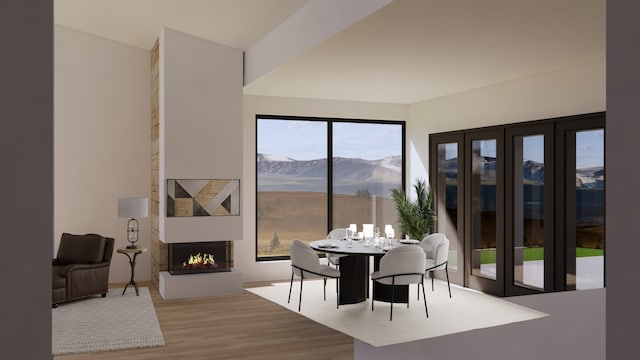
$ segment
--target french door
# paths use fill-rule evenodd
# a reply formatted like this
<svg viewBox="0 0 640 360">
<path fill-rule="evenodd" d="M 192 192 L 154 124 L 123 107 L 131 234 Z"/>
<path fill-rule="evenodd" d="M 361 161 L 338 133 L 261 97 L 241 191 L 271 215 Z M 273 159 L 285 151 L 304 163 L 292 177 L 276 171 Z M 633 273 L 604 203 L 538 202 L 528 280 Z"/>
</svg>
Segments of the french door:
<svg viewBox="0 0 640 360">
<path fill-rule="evenodd" d="M 507 127 L 505 131 L 506 144 L 505 159 L 506 169 L 505 206 L 505 295 L 510 296 L 554 291 L 554 219 L 553 122 L 532 125 Z"/>
<path fill-rule="evenodd" d="M 451 246 L 449 257 L 451 282 L 500 296 L 508 296 L 604 287 L 605 215 L 604 206 L 605 184 L 604 144 L 605 112 L 430 135 L 430 183 L 433 190 L 437 216 L 436 231 L 444 233 L 450 240 Z"/>
<path fill-rule="evenodd" d="M 462 134 L 449 134 L 451 135 L 438 136 L 436 141 L 430 140 L 430 153 L 435 155 L 435 160 L 430 162 L 431 185 L 433 190 L 433 198 L 435 209 L 438 215 L 436 219 L 436 227 L 437 231 L 446 235 L 450 242 L 448 262 L 449 280 L 453 283 L 464 286 L 464 210 L 464 182 L 462 178 L 464 173 L 464 139 Z M 434 276 L 444 279 L 442 272 L 435 272 Z"/>
<path fill-rule="evenodd" d="M 605 287 L 605 166 L 604 159 L 605 121 L 604 116 L 590 116 L 560 123 L 556 126 L 556 148 L 563 149 L 564 156 L 557 160 L 556 171 L 558 184 L 556 193 L 556 208 L 561 208 L 562 212 L 556 213 L 556 239 L 560 239 L 556 245 L 556 282 L 558 290 L 582 290 Z"/>
<path fill-rule="evenodd" d="M 465 133 L 465 171 L 464 175 L 465 187 L 465 237 L 466 241 L 465 254 L 466 277 L 465 282 L 467 286 L 484 292 L 500 295 L 504 294 L 504 193 L 504 169 L 503 132 L 498 129 L 490 129 L 469 132 Z"/>
</svg>

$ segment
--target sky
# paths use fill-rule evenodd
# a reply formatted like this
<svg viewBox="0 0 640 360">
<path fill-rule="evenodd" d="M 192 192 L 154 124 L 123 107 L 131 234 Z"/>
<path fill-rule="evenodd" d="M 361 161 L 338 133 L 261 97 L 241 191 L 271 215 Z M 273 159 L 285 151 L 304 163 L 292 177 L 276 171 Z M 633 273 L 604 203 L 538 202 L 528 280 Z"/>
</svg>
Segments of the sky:
<svg viewBox="0 0 640 360">
<path fill-rule="evenodd" d="M 324 121 L 297 120 L 259 119 L 257 128 L 259 135 L 257 147 L 258 152 L 264 154 L 283 155 L 296 160 L 309 160 L 326 158 L 327 128 L 328 124 Z M 393 124 L 380 124 L 345 122 L 334 122 L 333 149 L 335 157 L 360 158 L 368 160 L 378 160 L 390 155 L 401 155 L 401 126 Z M 577 168 L 604 166 L 604 129 L 577 131 L 576 136 L 577 157 L 576 158 Z M 525 136 L 524 143 L 524 159 L 543 163 L 544 154 L 543 150 L 544 139 L 542 135 Z M 481 151 L 481 155 L 495 157 L 495 141 L 484 141 Z M 447 158 L 455 157 L 455 147 L 447 146 Z"/>
<path fill-rule="evenodd" d="M 604 166 L 604 129 L 596 129 L 576 132 L 576 146 L 577 150 L 576 157 L 576 168 L 597 167 Z M 542 150 L 544 146 L 544 138 L 541 134 L 540 135 L 525 136 L 524 141 L 524 159 L 544 163 L 544 151 Z M 495 157 L 496 153 L 495 145 L 495 141 L 483 141 L 481 151 L 481 156 Z M 457 157 L 457 147 L 453 144 L 446 144 L 446 159 Z"/>
<path fill-rule="evenodd" d="M 276 155 L 283 155 L 296 160 L 309 160 L 326 158 L 327 130 L 328 125 L 325 121 L 299 120 L 259 119 L 257 127 L 258 138 L 257 153 Z M 333 142 L 334 146 L 333 153 L 334 157 L 360 158 L 368 160 L 377 160 L 392 155 L 402 155 L 401 125 L 395 124 L 340 122 L 334 122 Z"/>
</svg>

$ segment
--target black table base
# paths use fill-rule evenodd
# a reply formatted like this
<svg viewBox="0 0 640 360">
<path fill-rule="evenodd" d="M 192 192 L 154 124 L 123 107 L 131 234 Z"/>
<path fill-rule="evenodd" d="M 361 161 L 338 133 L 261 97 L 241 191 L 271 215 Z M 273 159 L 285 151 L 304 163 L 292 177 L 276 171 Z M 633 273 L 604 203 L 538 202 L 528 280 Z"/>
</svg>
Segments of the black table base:
<svg viewBox="0 0 640 360">
<path fill-rule="evenodd" d="M 365 301 L 368 297 L 369 261 L 367 256 L 351 255 L 340 258 L 340 282 L 339 305 L 359 303 Z"/>
<path fill-rule="evenodd" d="M 369 266 L 369 255 L 350 255 L 340 258 L 339 268 L 341 273 L 340 278 L 339 301 L 340 305 L 360 303 L 366 301 L 369 297 L 369 283 L 370 279 Z M 377 301 L 391 302 L 392 292 L 392 287 L 389 285 L 381 284 L 373 281 L 373 299 Z M 408 303 L 409 285 L 397 285 L 395 289 L 394 303 Z M 374 256 L 374 271 L 378 270 L 381 256 Z"/>
</svg>

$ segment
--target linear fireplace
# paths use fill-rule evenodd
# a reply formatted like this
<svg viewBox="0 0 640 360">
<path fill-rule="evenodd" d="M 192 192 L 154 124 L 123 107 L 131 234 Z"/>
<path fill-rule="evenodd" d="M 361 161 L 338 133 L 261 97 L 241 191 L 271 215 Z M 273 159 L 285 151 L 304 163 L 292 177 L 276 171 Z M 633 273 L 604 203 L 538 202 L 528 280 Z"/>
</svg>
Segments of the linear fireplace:
<svg viewBox="0 0 640 360">
<path fill-rule="evenodd" d="M 229 272 L 233 266 L 232 245 L 233 241 L 215 241 L 213 242 L 174 243 L 168 244 L 168 269 L 170 274 L 175 275 L 217 272 Z"/>
</svg>

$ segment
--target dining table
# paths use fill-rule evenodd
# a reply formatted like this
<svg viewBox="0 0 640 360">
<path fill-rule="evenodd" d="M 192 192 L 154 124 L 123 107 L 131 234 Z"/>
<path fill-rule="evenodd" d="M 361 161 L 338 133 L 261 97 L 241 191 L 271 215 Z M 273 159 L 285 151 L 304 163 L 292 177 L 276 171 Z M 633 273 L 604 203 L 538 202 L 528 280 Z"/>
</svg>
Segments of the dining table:
<svg viewBox="0 0 640 360">
<path fill-rule="evenodd" d="M 339 281 L 339 297 L 338 301 L 339 305 L 354 304 L 366 301 L 369 297 L 370 281 L 370 259 L 373 259 L 373 271 L 379 270 L 380 260 L 389 249 L 407 244 L 417 244 L 418 240 L 402 239 L 381 239 L 377 242 L 361 240 L 356 239 L 349 241 L 345 239 L 323 239 L 310 242 L 309 246 L 316 251 L 321 252 L 341 255 L 339 265 L 340 276 Z M 382 284 L 377 282 L 373 282 L 373 299 L 379 301 L 390 302 L 393 293 L 394 303 L 408 303 L 408 285 L 397 286 L 393 292 L 391 285 Z"/>
</svg>

